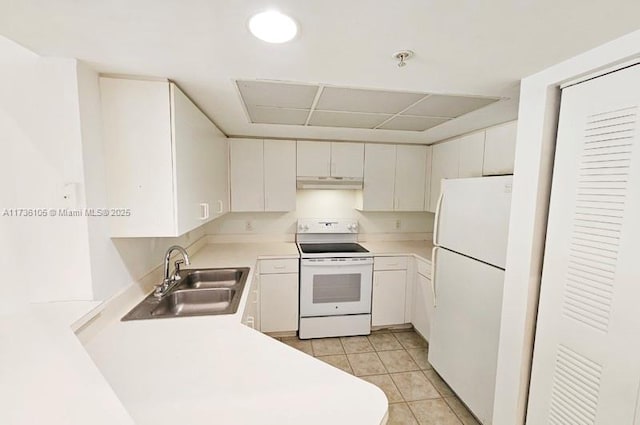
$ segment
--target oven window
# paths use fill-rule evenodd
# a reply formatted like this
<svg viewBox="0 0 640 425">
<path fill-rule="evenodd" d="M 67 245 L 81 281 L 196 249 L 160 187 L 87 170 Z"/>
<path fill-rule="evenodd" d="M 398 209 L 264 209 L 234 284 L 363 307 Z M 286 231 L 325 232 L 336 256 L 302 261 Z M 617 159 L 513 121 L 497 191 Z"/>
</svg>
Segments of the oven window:
<svg viewBox="0 0 640 425">
<path fill-rule="evenodd" d="M 360 302 L 361 298 L 361 273 L 355 273 L 353 274 L 322 274 L 313 276 L 313 304 L 326 303 Z"/>
</svg>

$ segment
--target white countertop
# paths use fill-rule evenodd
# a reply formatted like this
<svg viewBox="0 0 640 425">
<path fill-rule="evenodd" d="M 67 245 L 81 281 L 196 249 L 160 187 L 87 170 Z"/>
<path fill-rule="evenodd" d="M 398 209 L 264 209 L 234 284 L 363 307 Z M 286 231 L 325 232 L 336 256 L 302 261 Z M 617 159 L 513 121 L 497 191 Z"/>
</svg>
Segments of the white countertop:
<svg viewBox="0 0 640 425">
<path fill-rule="evenodd" d="M 431 254 L 433 247 L 432 241 L 421 240 L 423 241 L 383 241 L 361 242 L 359 243 L 375 255 L 373 256 L 383 256 L 414 255 L 424 260 L 431 262 Z"/>
<path fill-rule="evenodd" d="M 109 303 L 94 321 L 100 325 L 88 324 L 82 331 L 83 346 L 72 331 L 91 317 L 99 302 L 66 302 L 32 305 L 28 310 L 0 318 L 0 397 L 3 407 L 0 411 L 0 423 L 5 424 L 123 425 L 136 424 L 274 424 L 364 424 L 378 425 L 386 421 L 387 399 L 377 387 L 293 349 L 240 323 L 249 290 L 245 290 L 237 313 L 233 315 L 123 322 L 118 319 L 142 299 L 140 288 L 133 288 L 121 297 Z M 231 243 L 206 245 L 192 257 L 192 267 L 250 267 L 247 289 L 252 278 L 257 259 L 278 258 L 299 258 L 295 243 L 271 243 Z M 426 241 L 361 242 L 375 255 L 414 255 L 429 261 L 432 244 Z"/>
<path fill-rule="evenodd" d="M 0 317 L 0 423 L 10 425 L 56 424 L 65 425 L 126 425 L 135 423 L 120 402 L 71 329 L 72 324 L 100 304 L 95 302 L 78 301 L 68 302 L 33 304 L 26 310 L 19 313 Z"/>
<path fill-rule="evenodd" d="M 122 322 L 116 320 L 88 340 L 84 345 L 137 424 L 180 424 L 271 425 L 383 424 L 386 420 L 387 398 L 377 387 L 283 344 L 240 323 L 249 290 L 245 290 L 237 313 L 232 315 Z M 252 270 L 248 278 L 247 288 L 252 278 L 257 258 L 298 258 L 297 248 L 294 243 L 243 244 L 214 244 L 205 246 L 192 257 L 192 267 L 221 267 L 250 266 Z M 123 315 L 132 306 L 124 303 L 116 316 Z"/>
</svg>

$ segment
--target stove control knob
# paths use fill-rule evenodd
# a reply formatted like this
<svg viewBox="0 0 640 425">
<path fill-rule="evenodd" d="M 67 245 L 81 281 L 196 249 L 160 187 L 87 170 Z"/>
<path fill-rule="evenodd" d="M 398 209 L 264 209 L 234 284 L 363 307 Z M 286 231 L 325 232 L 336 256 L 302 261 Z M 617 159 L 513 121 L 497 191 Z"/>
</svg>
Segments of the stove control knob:
<svg viewBox="0 0 640 425">
<path fill-rule="evenodd" d="M 308 231 L 309 228 L 308 225 L 306 225 L 300 224 L 298 227 L 299 231 L 302 232 Z"/>
<path fill-rule="evenodd" d="M 356 232 L 357 230 L 357 225 L 355 224 L 349 224 L 347 227 L 349 231 Z"/>
</svg>

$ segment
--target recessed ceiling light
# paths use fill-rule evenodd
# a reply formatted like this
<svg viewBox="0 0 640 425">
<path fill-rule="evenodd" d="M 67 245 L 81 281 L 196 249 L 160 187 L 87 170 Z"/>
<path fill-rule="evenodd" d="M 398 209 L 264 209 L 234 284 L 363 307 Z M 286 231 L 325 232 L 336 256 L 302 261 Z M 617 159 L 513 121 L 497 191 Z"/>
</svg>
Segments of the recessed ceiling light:
<svg viewBox="0 0 640 425">
<path fill-rule="evenodd" d="M 271 43 L 283 43 L 289 41 L 294 38 L 297 33 L 297 25 L 292 18 L 277 11 L 267 11 L 254 15 L 249 22 L 249 28 L 252 34 L 262 40 Z"/>
</svg>

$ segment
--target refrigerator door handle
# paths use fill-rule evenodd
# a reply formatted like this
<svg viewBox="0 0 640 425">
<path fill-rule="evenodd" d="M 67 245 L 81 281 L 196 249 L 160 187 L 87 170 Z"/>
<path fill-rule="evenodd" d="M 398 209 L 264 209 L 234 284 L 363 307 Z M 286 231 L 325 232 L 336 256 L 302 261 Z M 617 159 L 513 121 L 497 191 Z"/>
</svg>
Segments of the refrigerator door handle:
<svg viewBox="0 0 640 425">
<path fill-rule="evenodd" d="M 442 191 L 438 199 L 436 206 L 435 217 L 434 222 L 434 226 L 433 241 L 434 245 L 438 245 L 438 233 L 440 218 L 440 213 L 443 200 L 444 196 L 444 191 Z"/>
<path fill-rule="evenodd" d="M 431 268 L 432 272 L 431 281 L 431 286 L 433 302 L 433 306 L 435 309 L 436 305 L 436 272 L 437 268 L 436 267 L 437 253 L 438 247 L 434 246 L 432 250 L 432 256 L 431 261 L 432 263 Z"/>
</svg>

